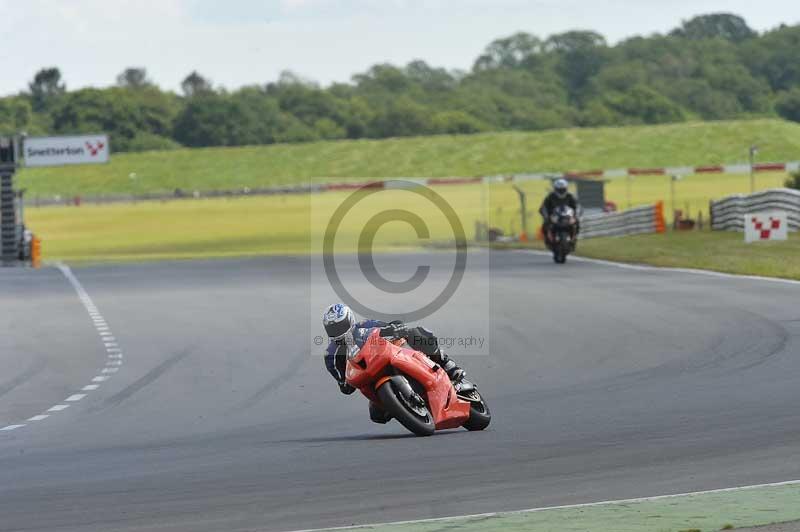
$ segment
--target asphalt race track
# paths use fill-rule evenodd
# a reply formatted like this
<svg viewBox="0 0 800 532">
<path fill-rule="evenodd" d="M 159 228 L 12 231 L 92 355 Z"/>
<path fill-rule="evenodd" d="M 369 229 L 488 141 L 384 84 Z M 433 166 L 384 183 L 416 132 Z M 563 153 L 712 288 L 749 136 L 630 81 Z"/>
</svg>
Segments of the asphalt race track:
<svg viewBox="0 0 800 532">
<path fill-rule="evenodd" d="M 309 329 L 309 259 L 282 258 L 88 267 L 73 270 L 124 348 L 124 363 L 111 379 L 63 412 L 0 435 L 0 531 L 170 531 L 287 530 L 445 516 L 656 495 L 800 479 L 800 285 L 669 272 L 628 270 L 608 265 L 573 262 L 559 268 L 547 257 L 523 253 L 498 253 L 472 274 L 491 280 L 491 298 L 445 308 L 430 326 L 441 334 L 467 334 L 491 310 L 491 355 L 460 360 L 491 405 L 495 419 L 487 432 L 450 431 L 427 438 L 413 438 L 397 423 L 381 426 L 370 423 L 362 396 L 342 397 L 319 357 L 308 354 L 308 339 L 322 331 Z M 106 352 L 82 303 L 60 271 L 50 267 L 42 270 L 0 269 L 0 427 L 22 423 L 82 388 L 105 362 Z M 400 273 L 412 272 L 421 259 L 439 261 L 441 257 L 407 254 L 387 262 Z M 352 283 L 358 272 L 353 268 L 343 273 Z"/>
</svg>

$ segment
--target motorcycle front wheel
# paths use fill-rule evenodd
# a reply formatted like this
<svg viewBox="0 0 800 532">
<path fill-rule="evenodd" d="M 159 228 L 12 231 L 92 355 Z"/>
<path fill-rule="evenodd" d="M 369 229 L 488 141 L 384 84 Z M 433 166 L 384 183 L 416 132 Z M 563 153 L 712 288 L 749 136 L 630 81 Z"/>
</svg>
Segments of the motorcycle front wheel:
<svg viewBox="0 0 800 532">
<path fill-rule="evenodd" d="M 488 427 L 491 421 L 491 413 L 487 404 L 476 389 L 462 396 L 470 400 L 470 413 L 469 418 L 462 426 L 469 431 L 481 431 Z"/>
<path fill-rule="evenodd" d="M 403 395 L 393 381 L 389 380 L 377 390 L 377 394 L 385 410 L 400 422 L 406 429 L 419 436 L 431 436 L 435 430 L 435 423 L 429 409 L 421 398 L 408 398 Z"/>
</svg>

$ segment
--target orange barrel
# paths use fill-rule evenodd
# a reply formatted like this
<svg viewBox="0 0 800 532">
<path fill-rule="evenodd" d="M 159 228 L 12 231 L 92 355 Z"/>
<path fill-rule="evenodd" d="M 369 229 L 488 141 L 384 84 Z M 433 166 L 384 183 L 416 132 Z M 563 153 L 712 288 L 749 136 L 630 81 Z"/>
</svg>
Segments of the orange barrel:
<svg viewBox="0 0 800 532">
<path fill-rule="evenodd" d="M 31 242 L 31 265 L 35 268 L 39 268 L 41 265 L 42 250 L 42 246 L 41 239 L 37 236 L 34 235 Z"/>
</svg>

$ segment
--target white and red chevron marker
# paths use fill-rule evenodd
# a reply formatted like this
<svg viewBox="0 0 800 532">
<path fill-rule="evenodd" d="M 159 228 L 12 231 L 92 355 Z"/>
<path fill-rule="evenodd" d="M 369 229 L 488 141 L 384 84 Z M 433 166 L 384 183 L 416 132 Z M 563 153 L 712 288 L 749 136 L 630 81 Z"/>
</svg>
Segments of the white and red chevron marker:
<svg viewBox="0 0 800 532">
<path fill-rule="evenodd" d="M 777 240 L 787 240 L 788 236 L 788 221 L 786 212 L 779 211 L 745 214 L 745 241 L 749 243 L 751 242 Z"/>
<path fill-rule="evenodd" d="M 630 168 L 607 170 L 596 170 L 572 172 L 565 173 L 569 176 L 592 178 L 614 178 L 630 176 L 671 175 L 717 174 L 748 174 L 750 170 L 750 164 L 733 164 L 673 167 L 647 168 Z M 800 161 L 780 163 L 759 163 L 753 165 L 753 172 L 771 172 L 776 171 L 791 172 L 800 170 Z"/>
<path fill-rule="evenodd" d="M 705 174 L 750 174 L 750 164 L 732 164 L 697 166 L 640 168 L 635 167 L 618 169 L 595 170 L 554 173 L 538 173 L 512 174 L 478 177 L 422 178 L 409 178 L 405 180 L 421 186 L 463 185 L 483 183 L 516 182 L 534 180 L 547 180 L 559 178 L 611 179 L 640 176 L 676 175 L 681 176 Z M 336 191 L 353 190 L 363 188 L 377 189 L 388 188 L 403 188 L 396 186 L 388 185 L 383 180 L 353 181 L 321 185 L 321 191 Z M 765 172 L 791 172 L 800 171 L 800 161 L 780 163 L 761 163 L 753 165 L 753 171 L 758 173 Z M 395 178 L 394 181 L 403 181 L 405 178 Z"/>
</svg>

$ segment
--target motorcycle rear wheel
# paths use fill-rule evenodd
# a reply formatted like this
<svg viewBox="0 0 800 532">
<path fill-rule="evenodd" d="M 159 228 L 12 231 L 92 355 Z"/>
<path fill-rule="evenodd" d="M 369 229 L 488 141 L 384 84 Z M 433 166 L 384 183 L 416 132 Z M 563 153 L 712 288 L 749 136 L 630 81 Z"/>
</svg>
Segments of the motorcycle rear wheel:
<svg viewBox="0 0 800 532">
<path fill-rule="evenodd" d="M 435 423 L 429 409 L 425 406 L 423 415 L 414 410 L 423 410 L 423 408 L 412 409 L 401 396 L 393 382 L 390 379 L 377 390 L 377 394 L 385 410 L 400 422 L 406 429 L 419 436 L 429 436 L 433 434 L 435 430 Z"/>
</svg>

